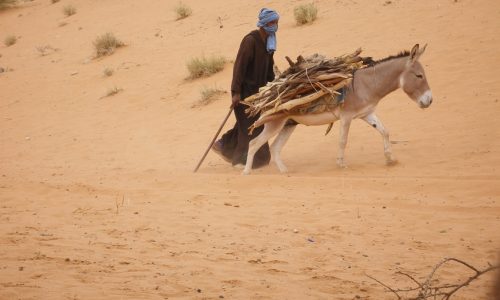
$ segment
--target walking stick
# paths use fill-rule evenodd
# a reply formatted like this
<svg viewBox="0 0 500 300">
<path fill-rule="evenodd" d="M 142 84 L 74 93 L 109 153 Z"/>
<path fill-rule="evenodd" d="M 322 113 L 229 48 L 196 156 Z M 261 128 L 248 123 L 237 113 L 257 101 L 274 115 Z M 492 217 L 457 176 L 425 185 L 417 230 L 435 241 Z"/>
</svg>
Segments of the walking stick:
<svg viewBox="0 0 500 300">
<path fill-rule="evenodd" d="M 194 172 L 198 172 L 197 171 L 203 162 L 207 155 L 209 151 L 213 145 L 219 134 L 222 129 L 230 116 L 233 110 L 233 109 L 232 105 L 231 107 L 225 118 L 219 128 L 212 140 L 201 159 L 194 170 Z"/>
</svg>

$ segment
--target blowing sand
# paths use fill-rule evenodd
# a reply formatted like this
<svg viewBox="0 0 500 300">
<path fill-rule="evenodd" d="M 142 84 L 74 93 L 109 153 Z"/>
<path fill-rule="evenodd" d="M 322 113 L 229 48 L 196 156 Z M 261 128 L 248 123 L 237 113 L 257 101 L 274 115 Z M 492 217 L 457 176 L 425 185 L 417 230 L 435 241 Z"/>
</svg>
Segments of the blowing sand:
<svg viewBox="0 0 500 300">
<path fill-rule="evenodd" d="M 372 276 L 394 288 L 414 286 L 410 280 L 395 273 L 401 270 L 423 281 L 443 257 L 457 257 L 481 269 L 500 261 L 500 138 L 500 76 L 500 2 L 487 0 L 395 1 L 315 0 L 320 15 L 314 24 L 298 27 L 293 20 L 293 7 L 307 1 L 185 1 L 193 10 L 192 16 L 176 22 L 173 10 L 178 1 L 82 0 L 63 1 L 35 0 L 21 3 L 20 7 L 0 11 L 0 41 L 11 35 L 19 37 L 13 46 L 0 45 L 0 85 L 0 299 L 395 299 L 394 295 L 366 276 Z M 435 99 L 431 107 L 423 111 L 400 90 L 383 100 L 376 111 L 394 140 L 393 151 L 400 164 L 386 168 L 380 135 L 361 121 L 353 122 L 346 152 L 347 170 L 335 167 L 338 138 L 338 123 L 325 138 L 325 127 L 298 127 L 283 151 L 283 158 L 291 173 L 282 176 L 274 165 L 258 170 L 246 177 L 211 152 L 198 173 L 191 173 L 227 111 L 231 99 L 227 93 L 207 106 L 196 106 L 202 87 L 229 89 L 233 64 L 227 63 L 223 71 L 205 79 L 187 80 L 186 61 L 195 56 L 218 54 L 233 60 L 243 35 L 254 29 L 258 10 L 264 6 L 276 8 L 281 15 L 275 59 L 281 70 L 287 66 L 284 57 L 318 52 L 335 57 L 363 46 L 364 54 L 379 59 L 419 44 L 429 44 L 422 60 Z M 494 275 L 489 272 L 456 294 L 453 299 L 490 299 Z M 127 44 L 110 56 L 93 60 L 92 40 L 109 31 Z M 462 267 L 452 264 L 439 273 L 440 283 L 462 281 L 473 274 Z M 77 13 L 67 18 L 62 11 L 68 3 L 75 7 Z M 123 89 L 113 97 L 102 97 L 112 88 Z M 115 70 L 110 78 L 103 75 L 105 67 Z M 44 55 L 36 48 L 50 46 Z"/>
</svg>

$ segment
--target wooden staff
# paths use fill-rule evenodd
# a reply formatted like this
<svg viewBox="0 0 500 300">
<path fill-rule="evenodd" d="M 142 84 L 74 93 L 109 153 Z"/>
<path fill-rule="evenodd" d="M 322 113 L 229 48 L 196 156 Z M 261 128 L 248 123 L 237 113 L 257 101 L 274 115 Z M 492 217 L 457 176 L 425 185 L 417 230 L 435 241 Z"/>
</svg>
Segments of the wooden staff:
<svg viewBox="0 0 500 300">
<path fill-rule="evenodd" d="M 233 110 L 233 106 L 231 106 L 231 107 L 225 118 L 220 126 L 212 140 L 201 159 L 194 170 L 194 172 L 198 172 L 197 171 L 206 157 L 211 148 L 216 140 L 220 132 L 224 126 L 231 114 Z"/>
</svg>

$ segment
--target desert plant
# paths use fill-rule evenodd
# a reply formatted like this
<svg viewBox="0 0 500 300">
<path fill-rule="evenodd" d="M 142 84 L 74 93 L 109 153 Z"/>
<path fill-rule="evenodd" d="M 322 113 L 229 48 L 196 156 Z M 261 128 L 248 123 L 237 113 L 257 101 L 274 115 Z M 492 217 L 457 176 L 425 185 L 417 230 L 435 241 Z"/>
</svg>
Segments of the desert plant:
<svg viewBox="0 0 500 300">
<path fill-rule="evenodd" d="M 17 41 L 17 40 L 16 36 L 10 35 L 11 36 L 7 36 L 4 40 L 4 44 L 8 47 L 14 45 Z"/>
<path fill-rule="evenodd" d="M 97 37 L 95 41 L 93 43 L 96 53 L 96 57 L 99 57 L 112 54 L 115 50 L 117 48 L 124 46 L 125 44 L 116 38 L 113 34 L 109 32 Z"/>
<path fill-rule="evenodd" d="M 188 6 L 182 3 L 183 2 L 178 2 L 180 3 L 175 7 L 175 11 L 177 16 L 176 20 L 184 19 L 192 14 L 192 9 Z"/>
<path fill-rule="evenodd" d="M 103 71 L 103 73 L 105 77 L 109 77 L 113 75 L 114 71 L 112 68 L 106 67 Z"/>
<path fill-rule="evenodd" d="M 12 72 L 15 70 L 9 67 L 0 67 L 0 73 L 7 72 Z"/>
<path fill-rule="evenodd" d="M 203 56 L 200 58 L 194 58 L 187 62 L 187 67 L 190 74 L 190 78 L 197 78 L 211 75 L 220 71 L 223 70 L 226 59 L 221 56 L 212 55 L 211 57 L 207 57 Z"/>
<path fill-rule="evenodd" d="M 218 96 L 227 92 L 221 89 L 216 86 L 213 87 L 203 87 L 200 92 L 201 96 L 198 105 L 206 105 L 212 102 Z"/>
<path fill-rule="evenodd" d="M 119 88 L 115 86 L 115 87 L 108 89 L 108 90 L 105 96 L 103 97 L 108 97 L 113 96 L 122 91 L 124 90 L 121 88 Z"/>
<path fill-rule="evenodd" d="M 63 13 L 68 17 L 72 15 L 76 14 L 76 8 L 72 5 L 70 4 L 63 7 Z"/>
<path fill-rule="evenodd" d="M 301 25 L 309 23 L 312 23 L 317 17 L 317 7 L 313 4 L 315 3 L 309 3 L 311 4 L 306 4 L 298 6 L 294 8 L 294 15 L 297 25 Z"/>
<path fill-rule="evenodd" d="M 36 49 L 40 55 L 41 56 L 45 56 L 53 52 L 57 51 L 57 49 L 52 47 L 53 46 L 47 45 L 42 45 L 44 46 L 40 46 L 36 47 Z"/>
<path fill-rule="evenodd" d="M 17 2 L 17 0 L 0 0 L 0 9 L 4 9 L 7 8 L 14 6 Z"/>
</svg>

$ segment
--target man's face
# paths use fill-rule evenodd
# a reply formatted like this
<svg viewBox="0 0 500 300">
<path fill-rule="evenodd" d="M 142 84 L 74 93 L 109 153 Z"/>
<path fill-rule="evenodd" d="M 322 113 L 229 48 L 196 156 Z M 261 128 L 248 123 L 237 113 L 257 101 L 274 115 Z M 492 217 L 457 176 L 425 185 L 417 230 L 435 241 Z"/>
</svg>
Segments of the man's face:
<svg viewBox="0 0 500 300">
<path fill-rule="evenodd" d="M 268 26 L 278 25 L 278 21 L 280 20 L 276 20 L 269 22 L 265 25 Z"/>
</svg>

